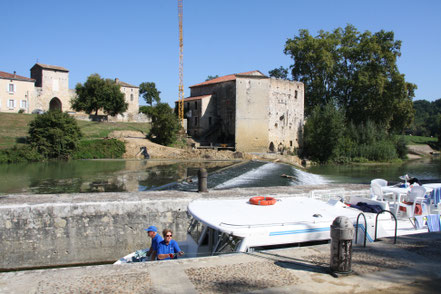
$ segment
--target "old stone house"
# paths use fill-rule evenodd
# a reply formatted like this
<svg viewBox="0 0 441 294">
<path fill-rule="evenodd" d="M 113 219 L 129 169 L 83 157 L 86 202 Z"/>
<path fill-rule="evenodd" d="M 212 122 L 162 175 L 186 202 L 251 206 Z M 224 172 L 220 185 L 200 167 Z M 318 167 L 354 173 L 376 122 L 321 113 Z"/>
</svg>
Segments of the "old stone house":
<svg viewBox="0 0 441 294">
<path fill-rule="evenodd" d="M 299 147 L 304 120 L 304 83 L 277 79 L 267 77 L 259 71 L 252 71 L 243 73 L 227 75 L 197 84 L 190 87 L 190 97 L 184 99 L 184 111 L 187 121 L 187 133 L 202 145 L 216 145 L 231 147 L 238 151 L 257 152 L 273 152 L 283 150 L 293 150 Z"/>
<path fill-rule="evenodd" d="M 69 71 L 65 68 L 58 66 L 37 63 L 30 69 L 31 79 L 21 76 L 4 72 L 0 72 L 0 89 L 5 89 L 0 91 L 0 112 L 12 112 L 16 113 L 21 110 L 27 113 L 57 109 L 64 112 L 68 112 L 78 117 L 87 119 L 88 115 L 77 113 L 71 108 L 71 99 L 75 97 L 75 89 L 69 89 Z M 110 117 L 109 120 L 122 121 L 132 121 L 145 120 L 145 118 L 138 114 L 139 106 L 139 88 L 119 80 L 115 78 L 115 82 L 120 85 L 121 90 L 124 94 L 126 103 L 128 103 L 128 108 L 126 112 L 115 117 Z"/>
</svg>

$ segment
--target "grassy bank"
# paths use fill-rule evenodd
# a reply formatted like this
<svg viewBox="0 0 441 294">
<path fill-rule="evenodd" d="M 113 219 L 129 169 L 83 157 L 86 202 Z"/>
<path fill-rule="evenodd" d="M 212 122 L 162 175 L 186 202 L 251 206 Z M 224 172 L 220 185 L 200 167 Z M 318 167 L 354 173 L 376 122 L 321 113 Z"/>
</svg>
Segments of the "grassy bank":
<svg viewBox="0 0 441 294">
<path fill-rule="evenodd" d="M 0 113 L 0 149 L 10 148 L 17 144 L 19 145 L 23 144 L 28 133 L 28 123 L 34 119 L 36 115 L 32 114 L 1 113 Z M 147 134 L 150 129 L 150 124 L 148 123 L 102 122 L 78 121 L 78 124 L 84 136 L 82 140 L 87 140 L 98 139 L 107 137 L 110 132 L 117 130 L 123 130 L 140 131 Z"/>
</svg>

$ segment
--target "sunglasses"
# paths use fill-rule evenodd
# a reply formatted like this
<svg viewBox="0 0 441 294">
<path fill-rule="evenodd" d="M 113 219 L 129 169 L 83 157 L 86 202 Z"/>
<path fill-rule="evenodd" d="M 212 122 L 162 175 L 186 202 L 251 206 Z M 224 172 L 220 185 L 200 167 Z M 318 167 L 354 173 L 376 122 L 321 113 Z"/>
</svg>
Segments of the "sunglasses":
<svg viewBox="0 0 441 294">
<path fill-rule="evenodd" d="M 167 235 L 164 237 L 172 237 L 172 235 Z"/>
</svg>

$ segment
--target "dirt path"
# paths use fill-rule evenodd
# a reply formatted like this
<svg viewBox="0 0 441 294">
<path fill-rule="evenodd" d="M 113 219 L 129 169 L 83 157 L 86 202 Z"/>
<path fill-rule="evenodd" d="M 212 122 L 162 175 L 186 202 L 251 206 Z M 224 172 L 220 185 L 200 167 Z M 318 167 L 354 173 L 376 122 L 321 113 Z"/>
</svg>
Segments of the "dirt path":
<svg viewBox="0 0 441 294">
<path fill-rule="evenodd" d="M 147 139 L 143 133 L 135 131 L 115 131 L 108 135 L 111 138 L 115 138 L 124 142 L 126 146 L 126 152 L 122 157 L 127 159 L 132 158 L 142 158 L 139 154 L 141 147 L 146 147 L 151 159 L 189 159 L 212 160 L 230 160 L 241 159 L 246 160 L 257 159 L 257 157 L 247 153 L 228 151 L 219 151 L 208 149 L 181 149 L 164 146 L 154 143 Z"/>
</svg>

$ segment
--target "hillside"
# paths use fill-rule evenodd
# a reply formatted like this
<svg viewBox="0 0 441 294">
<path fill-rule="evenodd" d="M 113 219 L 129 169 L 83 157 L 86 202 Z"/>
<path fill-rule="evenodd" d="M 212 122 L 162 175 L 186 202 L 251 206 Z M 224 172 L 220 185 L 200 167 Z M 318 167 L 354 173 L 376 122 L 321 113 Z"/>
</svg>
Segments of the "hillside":
<svg viewBox="0 0 441 294">
<path fill-rule="evenodd" d="M 28 134 L 28 126 L 31 121 L 35 119 L 36 114 L 0 113 L 0 149 L 8 148 L 13 146 L 18 143 L 19 144 L 24 143 L 25 138 Z M 96 139 L 108 137 L 109 134 L 114 131 L 137 131 L 146 134 L 150 131 L 150 123 L 138 123 L 116 122 L 99 122 L 83 121 L 77 120 L 85 139 Z"/>
</svg>

